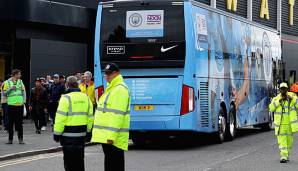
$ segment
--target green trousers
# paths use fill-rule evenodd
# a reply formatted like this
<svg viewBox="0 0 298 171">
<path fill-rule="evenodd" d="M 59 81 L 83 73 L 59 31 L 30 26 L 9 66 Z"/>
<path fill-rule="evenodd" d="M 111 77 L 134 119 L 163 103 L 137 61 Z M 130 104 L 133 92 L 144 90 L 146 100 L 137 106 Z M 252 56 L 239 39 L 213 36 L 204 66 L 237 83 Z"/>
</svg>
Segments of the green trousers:
<svg viewBox="0 0 298 171">
<path fill-rule="evenodd" d="M 279 146 L 281 159 L 288 159 L 289 156 L 292 149 L 293 140 L 293 136 L 290 125 L 281 125 L 280 128 L 279 135 L 278 133 L 277 138 Z"/>
</svg>

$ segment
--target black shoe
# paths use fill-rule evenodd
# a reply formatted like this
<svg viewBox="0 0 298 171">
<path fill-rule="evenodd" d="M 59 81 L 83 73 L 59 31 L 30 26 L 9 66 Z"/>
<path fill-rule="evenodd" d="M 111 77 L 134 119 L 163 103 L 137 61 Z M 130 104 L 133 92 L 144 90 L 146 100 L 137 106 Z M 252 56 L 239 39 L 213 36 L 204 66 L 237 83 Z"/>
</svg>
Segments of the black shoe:
<svg viewBox="0 0 298 171">
<path fill-rule="evenodd" d="M 24 145 L 26 143 L 22 140 L 19 140 L 19 144 Z"/>
<path fill-rule="evenodd" d="M 7 140 L 9 141 L 5 144 L 10 144 L 8 145 L 13 144 L 13 141 L 11 140 Z"/>
<path fill-rule="evenodd" d="M 287 159 L 282 159 L 281 158 L 280 163 L 287 163 Z"/>
<path fill-rule="evenodd" d="M 41 134 L 41 131 L 40 130 L 36 130 L 36 134 Z"/>
</svg>

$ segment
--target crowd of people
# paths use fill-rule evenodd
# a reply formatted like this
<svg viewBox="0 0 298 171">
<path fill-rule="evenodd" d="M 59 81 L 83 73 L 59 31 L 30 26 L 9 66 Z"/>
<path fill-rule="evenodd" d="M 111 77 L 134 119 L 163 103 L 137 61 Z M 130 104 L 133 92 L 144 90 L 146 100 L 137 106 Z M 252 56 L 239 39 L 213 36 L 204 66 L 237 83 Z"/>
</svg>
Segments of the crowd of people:
<svg viewBox="0 0 298 171">
<path fill-rule="evenodd" d="M 53 74 L 55 75 L 48 75 L 44 77 L 35 78 L 34 83 L 34 87 L 30 91 L 29 96 L 26 96 L 25 85 L 23 93 L 24 95 L 24 99 L 25 109 L 22 109 L 22 113 L 24 114 L 24 112 L 28 114 L 28 118 L 30 118 L 34 121 L 36 130 L 36 134 L 41 134 L 42 131 L 46 131 L 48 125 L 53 126 L 55 119 L 55 115 L 58 107 L 58 103 L 61 95 L 68 93 L 68 91 L 65 85 L 66 77 L 63 75 Z M 13 74 L 6 76 L 5 80 L 0 80 L 1 103 L 0 108 L 0 129 L 4 129 L 5 131 L 9 132 L 9 119 L 8 112 L 7 96 L 5 92 L 5 84 L 9 83 L 12 79 L 14 77 Z M 95 92 L 92 73 L 89 70 L 84 73 L 77 72 L 79 73 L 74 74 L 77 79 L 78 84 L 81 91 L 89 96 L 94 106 L 95 106 Z M 21 78 L 15 78 L 18 79 L 21 81 Z M 15 70 L 20 72 L 21 75 L 21 71 Z"/>
<path fill-rule="evenodd" d="M 90 142 L 102 144 L 104 155 L 104 167 L 106 171 L 125 170 L 124 151 L 128 150 L 130 119 L 130 99 L 129 90 L 121 74 L 118 65 L 111 63 L 106 65 L 104 71 L 104 77 L 107 83 L 107 87 L 96 104 L 94 84 L 92 80 L 92 73 L 87 70 L 84 74 L 78 73 L 73 76 L 64 77 L 57 74 L 43 78 L 35 78 L 35 86 L 30 90 L 29 99 L 26 95 L 26 89 L 21 78 L 21 71 L 17 69 L 13 70 L 11 76 L 1 83 L 1 98 L 2 108 L 4 112 L 4 128 L 8 131 L 9 135 L 7 144 L 13 144 L 14 127 L 18 134 L 19 144 L 25 144 L 23 137 L 23 119 L 27 106 L 29 110 L 30 116 L 34 121 L 37 134 L 41 134 L 41 130 L 46 130 L 48 114 L 51 119 L 53 126 L 53 139 L 62 146 L 64 165 L 65 171 L 84 171 L 84 150 L 86 142 Z"/>
</svg>

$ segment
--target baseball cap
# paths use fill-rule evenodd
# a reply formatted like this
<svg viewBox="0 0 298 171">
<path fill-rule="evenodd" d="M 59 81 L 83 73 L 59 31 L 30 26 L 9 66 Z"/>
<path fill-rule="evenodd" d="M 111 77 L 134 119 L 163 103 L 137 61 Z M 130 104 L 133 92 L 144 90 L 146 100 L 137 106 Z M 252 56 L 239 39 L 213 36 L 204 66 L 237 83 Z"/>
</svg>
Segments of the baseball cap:
<svg viewBox="0 0 298 171">
<path fill-rule="evenodd" d="M 59 78 L 59 75 L 58 74 L 54 74 L 53 77 L 54 78 Z"/>
<path fill-rule="evenodd" d="M 287 83 L 284 82 L 280 84 L 280 88 L 288 88 L 288 87 Z"/>
<path fill-rule="evenodd" d="M 35 81 L 36 83 L 37 81 L 41 82 L 41 79 L 40 78 L 36 78 Z"/>
<path fill-rule="evenodd" d="M 117 72 L 120 71 L 119 67 L 117 67 L 119 66 L 114 63 L 110 63 L 108 64 L 104 67 L 103 72 L 107 73 L 111 73 L 115 71 Z"/>
</svg>

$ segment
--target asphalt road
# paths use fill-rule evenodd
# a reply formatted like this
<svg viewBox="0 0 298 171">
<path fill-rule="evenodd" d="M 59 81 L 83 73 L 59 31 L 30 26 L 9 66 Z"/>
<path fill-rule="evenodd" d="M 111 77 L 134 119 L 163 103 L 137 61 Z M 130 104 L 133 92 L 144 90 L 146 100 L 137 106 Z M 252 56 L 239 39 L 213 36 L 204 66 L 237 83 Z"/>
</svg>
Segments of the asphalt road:
<svg viewBox="0 0 298 171">
<path fill-rule="evenodd" d="M 253 129 L 241 130 L 240 134 L 234 141 L 221 144 L 212 144 L 208 137 L 202 136 L 191 139 L 195 142 L 191 143 L 184 141 L 175 142 L 171 140 L 169 143 L 151 143 L 148 145 L 140 147 L 131 145 L 129 150 L 126 154 L 126 170 L 129 171 L 181 171 L 211 171 L 215 170 L 232 171 L 247 171 L 270 171 L 290 171 L 297 170 L 298 166 L 298 150 L 296 141 L 294 144 L 293 153 L 290 158 L 292 160 L 286 164 L 280 164 L 277 144 L 273 132 L 263 132 Z M 0 171 L 63 171 L 63 157 L 61 153 L 47 154 L 7 161 L 0 162 Z M 103 155 L 101 147 L 99 145 L 86 148 L 86 155 L 85 159 L 86 171 L 99 171 L 103 170 Z"/>
</svg>

